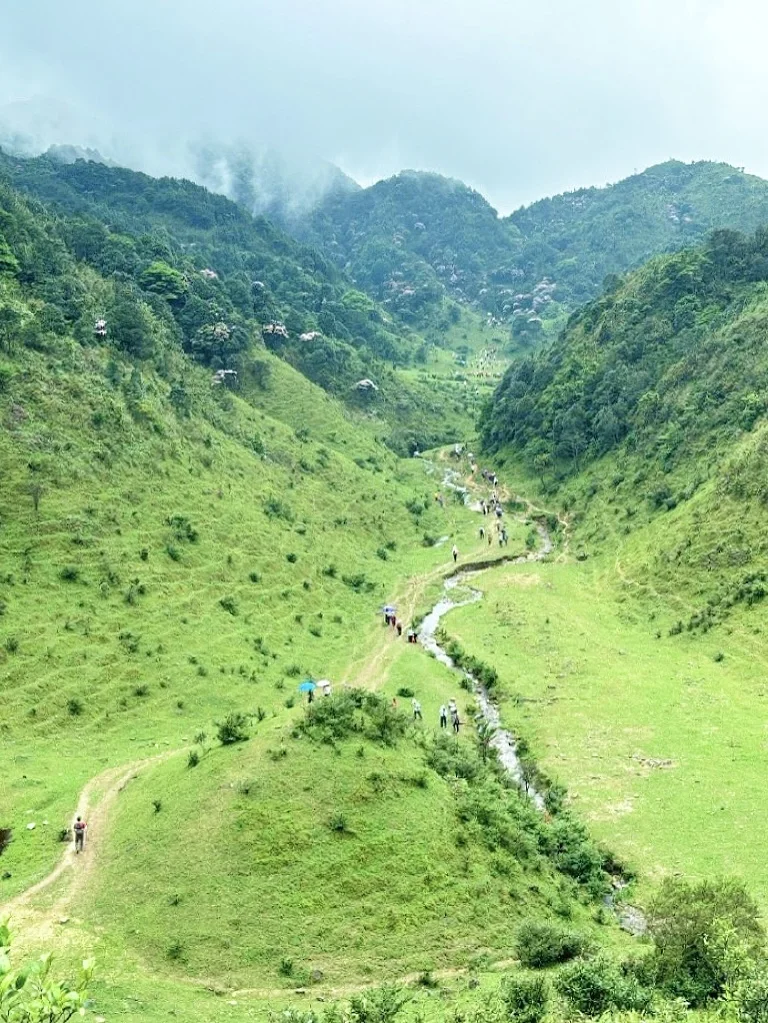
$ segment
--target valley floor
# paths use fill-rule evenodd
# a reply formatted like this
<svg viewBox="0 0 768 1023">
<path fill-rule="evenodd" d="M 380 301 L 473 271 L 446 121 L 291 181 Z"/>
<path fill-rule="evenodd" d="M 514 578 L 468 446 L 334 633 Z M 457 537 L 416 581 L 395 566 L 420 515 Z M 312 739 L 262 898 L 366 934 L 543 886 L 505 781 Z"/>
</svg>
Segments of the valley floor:
<svg viewBox="0 0 768 1023">
<path fill-rule="evenodd" d="M 764 906 L 768 903 L 768 872 L 757 835 L 765 805 L 764 782 L 768 721 L 765 663 L 747 622 L 737 622 L 706 637 L 658 635 L 657 621 L 671 614 L 660 596 L 627 577 L 617 559 L 574 560 L 562 530 L 560 547 L 543 563 L 504 566 L 477 578 L 484 600 L 450 612 L 445 628 L 468 651 L 498 669 L 502 723 L 526 739 L 545 773 L 566 785 L 572 802 L 593 832 L 628 867 L 637 870 L 639 899 L 661 875 L 672 872 L 708 877 L 726 873 L 742 876 Z M 94 832 L 92 849 L 76 863 L 69 853 L 47 879 L 9 903 L 26 944 L 65 942 L 68 956 L 97 949 L 101 977 L 94 991 L 101 1012 L 128 1020 L 161 1018 L 171 1011 L 190 1021 L 260 1018 L 266 1010 L 297 1003 L 290 980 L 262 970 L 255 946 L 253 969 L 228 969 L 213 957 L 209 969 L 157 971 L 152 940 L 137 936 L 136 927 L 151 932 L 169 908 L 145 912 L 139 875 L 131 874 L 132 845 L 151 840 L 152 817 L 132 836 L 153 796 L 184 801 L 175 784 L 186 750 L 159 750 L 97 776 L 84 793 Z M 487 921 L 488 945 L 472 960 L 457 916 L 456 931 L 422 935 L 424 952 L 402 946 L 392 955 L 388 934 L 397 931 L 398 920 L 354 935 L 342 957 L 325 956 L 321 980 L 305 1003 L 343 995 L 380 980 L 415 980 L 414 963 L 443 977 L 442 993 L 458 1010 L 469 996 L 467 967 L 480 976 L 483 989 L 494 985 L 511 939 L 502 919 Z M 418 693 L 427 729 L 435 729 L 439 705 L 457 693 L 456 676 L 417 649 L 397 640 L 377 622 L 353 644 L 342 681 L 381 691 L 393 700 L 404 686 Z M 283 714 L 243 748 L 241 778 L 254 777 L 266 802 L 281 785 L 276 767 L 289 715 Z M 396 598 L 406 618 L 428 609 L 440 593 L 444 575 L 453 566 L 447 544 L 439 557 L 402 582 Z M 190 878 L 179 879 L 177 888 L 204 930 L 237 910 L 226 893 L 194 903 L 198 851 L 189 848 Z M 454 524 L 465 561 L 498 556 L 476 535 L 481 519 L 463 512 Z M 376 842 L 394 827 L 393 846 L 410 837 L 396 832 L 413 826 L 415 804 L 393 810 Z M 275 903 L 267 883 L 264 890 L 264 928 L 277 927 L 276 913 L 290 914 L 295 905 Z M 308 854 L 308 871 L 296 873 L 296 899 L 302 900 L 302 883 L 324 885 L 323 868 Z M 320 757 L 315 768 L 326 775 L 312 797 L 333 803 L 332 764 Z M 510 546 L 524 551 L 531 520 L 522 513 L 511 532 Z M 438 1014 L 437 996 L 426 990 L 412 1011 L 428 1019 Z M 301 936 L 293 936 L 271 957 L 304 955 Z M 330 904 L 327 938 L 331 948 L 347 925 L 334 920 Z M 137 895 L 136 918 L 120 918 L 134 891 Z M 164 869 L 150 849 L 147 856 L 147 873 Z M 439 807 L 424 805 L 424 820 L 439 818 Z M 206 808 L 201 808 L 200 842 L 206 842 Z M 231 770 L 222 772 L 220 788 L 230 784 Z M 359 947 L 370 955 L 361 969 Z M 415 845 L 430 848 L 426 834 Z"/>
</svg>

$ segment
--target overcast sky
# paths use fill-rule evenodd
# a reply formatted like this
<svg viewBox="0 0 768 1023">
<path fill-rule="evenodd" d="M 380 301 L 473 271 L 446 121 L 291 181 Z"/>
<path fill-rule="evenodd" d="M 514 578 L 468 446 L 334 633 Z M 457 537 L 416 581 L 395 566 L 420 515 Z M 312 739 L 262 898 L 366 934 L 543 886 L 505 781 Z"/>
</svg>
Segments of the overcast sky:
<svg viewBox="0 0 768 1023">
<path fill-rule="evenodd" d="M 12 107 L 13 118 L 34 111 L 39 124 L 52 119 L 77 142 L 92 142 L 121 160 L 154 171 L 183 172 L 186 143 L 205 137 L 285 148 L 300 158 L 325 157 L 365 184 L 404 168 L 432 169 L 468 181 L 504 212 L 536 198 L 582 185 L 603 184 L 670 157 L 722 159 L 768 177 L 768 133 L 763 128 L 768 99 L 768 73 L 764 50 L 768 8 L 753 0 L 268 0 L 5 0 L 0 37 L 0 106 L 38 98 L 33 106 Z"/>
</svg>

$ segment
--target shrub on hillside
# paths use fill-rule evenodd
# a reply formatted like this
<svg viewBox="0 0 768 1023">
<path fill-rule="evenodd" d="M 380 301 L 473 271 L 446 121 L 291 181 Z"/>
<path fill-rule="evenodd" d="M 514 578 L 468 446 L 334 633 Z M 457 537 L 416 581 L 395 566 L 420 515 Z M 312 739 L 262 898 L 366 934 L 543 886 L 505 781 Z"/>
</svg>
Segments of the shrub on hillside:
<svg viewBox="0 0 768 1023">
<path fill-rule="evenodd" d="M 319 741 L 332 742 L 361 734 L 374 741 L 392 745 L 407 731 L 408 718 L 391 706 L 390 702 L 377 694 L 351 688 L 321 700 L 316 700 L 307 706 L 304 717 L 298 726 L 299 731 Z"/>
<path fill-rule="evenodd" d="M 730 978 L 731 960 L 736 949 L 742 958 L 755 962 L 765 953 L 765 933 L 761 925 L 757 906 L 740 880 L 728 879 L 692 884 L 680 879 L 669 878 L 661 886 L 649 909 L 648 926 L 655 947 L 652 959 L 658 985 L 671 995 L 683 998 L 692 1005 L 700 1006 L 721 994 Z"/>
<path fill-rule="evenodd" d="M 77 567 L 72 565 L 68 565 L 61 569 L 59 576 L 62 581 L 69 582 L 77 582 L 80 577 L 80 573 Z"/>
<path fill-rule="evenodd" d="M 351 995 L 349 1006 L 348 1015 L 350 1023 L 392 1023 L 410 997 L 400 989 L 394 986 L 386 985 L 377 989 L 372 989 L 360 994 Z"/>
<path fill-rule="evenodd" d="M 264 503 L 264 511 L 268 518 L 275 519 L 280 519 L 289 522 L 293 522 L 294 516 L 289 506 L 282 501 L 276 498 L 269 498 Z"/>
<path fill-rule="evenodd" d="M 584 952 L 585 945 L 584 936 L 551 923 L 531 921 L 522 924 L 517 933 L 516 942 L 516 955 L 523 966 L 534 968 L 542 968 L 565 962 Z"/>
<path fill-rule="evenodd" d="M 559 973 L 555 982 L 557 990 L 565 999 L 571 1009 L 586 1016 L 599 1016 L 611 1010 L 643 1012 L 650 1005 L 651 991 L 639 984 L 634 975 L 625 971 L 604 953 L 590 958 L 580 958 L 569 964 Z"/>
<path fill-rule="evenodd" d="M 543 976 L 520 974 L 515 974 L 505 979 L 500 991 L 507 1018 L 512 1023 L 540 1023 L 546 1013 L 550 994 L 549 984 Z"/>
<path fill-rule="evenodd" d="M 219 600 L 219 604 L 223 610 L 227 611 L 231 616 L 237 616 L 239 612 L 239 607 L 234 597 L 230 596 L 225 596 Z"/>
<path fill-rule="evenodd" d="M 237 712 L 231 712 L 221 723 L 217 723 L 217 736 L 222 745 L 227 745 L 236 743 L 247 740 L 249 736 L 247 729 L 247 718 L 244 714 Z"/>
</svg>

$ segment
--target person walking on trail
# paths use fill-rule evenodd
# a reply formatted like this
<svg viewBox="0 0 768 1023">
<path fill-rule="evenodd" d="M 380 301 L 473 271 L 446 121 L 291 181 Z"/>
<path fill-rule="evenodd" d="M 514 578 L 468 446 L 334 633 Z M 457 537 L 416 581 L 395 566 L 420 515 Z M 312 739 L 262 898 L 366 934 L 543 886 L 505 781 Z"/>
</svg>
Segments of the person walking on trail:
<svg viewBox="0 0 768 1023">
<path fill-rule="evenodd" d="M 445 705 L 441 705 L 439 712 L 440 729 L 443 729 L 447 727 L 447 723 L 448 713 L 447 709 Z"/>
<path fill-rule="evenodd" d="M 451 698 L 448 705 L 448 710 L 452 718 L 457 712 L 457 706 L 455 698 Z"/>
<path fill-rule="evenodd" d="M 87 827 L 87 823 L 79 816 L 77 816 L 74 826 L 75 852 L 76 854 L 84 850 L 84 844 Z"/>
<path fill-rule="evenodd" d="M 488 535 L 488 545 L 490 546 L 492 543 L 492 534 L 489 530 Z"/>
<path fill-rule="evenodd" d="M 396 626 L 397 633 L 398 637 L 402 637 L 403 628 L 402 624 L 403 623 L 398 620 Z"/>
<path fill-rule="evenodd" d="M 484 539 L 485 535 L 485 530 L 483 526 L 482 525 L 479 529 L 479 535 L 481 540 Z"/>
<path fill-rule="evenodd" d="M 458 734 L 460 730 L 460 723 L 459 714 L 456 708 L 452 714 L 452 721 L 453 733 Z"/>
<path fill-rule="evenodd" d="M 456 564 L 459 553 L 459 551 L 456 545 L 454 543 L 452 550 L 452 554 L 454 563 Z"/>
<path fill-rule="evenodd" d="M 412 703 L 414 720 L 422 720 L 422 711 L 420 702 L 415 698 L 413 698 Z"/>
</svg>

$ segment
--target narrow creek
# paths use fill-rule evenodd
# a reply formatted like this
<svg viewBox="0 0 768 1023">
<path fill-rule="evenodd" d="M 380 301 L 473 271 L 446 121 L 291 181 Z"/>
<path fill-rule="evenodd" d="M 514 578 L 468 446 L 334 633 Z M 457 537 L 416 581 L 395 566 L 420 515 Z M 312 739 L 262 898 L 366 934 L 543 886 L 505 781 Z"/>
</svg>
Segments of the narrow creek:
<svg viewBox="0 0 768 1023">
<path fill-rule="evenodd" d="M 438 641 L 437 636 L 442 620 L 450 611 L 482 600 L 483 592 L 470 583 L 484 572 L 505 564 L 521 564 L 539 562 L 553 552 L 554 543 L 544 520 L 535 520 L 539 541 L 537 548 L 525 555 L 496 558 L 488 561 L 465 565 L 444 577 L 444 593 L 423 619 L 419 632 L 419 641 L 423 648 L 438 661 L 468 680 L 482 716 L 495 731 L 492 745 L 496 749 L 501 766 L 540 811 L 545 811 L 545 796 L 530 783 L 525 784 L 515 736 L 509 730 L 502 727 L 499 709 L 490 696 L 485 686 L 471 673 L 457 665 Z M 613 876 L 612 881 L 613 892 L 604 898 L 604 904 L 616 913 L 621 927 L 637 937 L 647 932 L 647 923 L 641 910 L 631 905 L 616 905 L 617 896 L 626 885 L 624 878 Z M 442 480 L 442 487 L 461 493 L 466 505 L 480 511 L 480 503 L 472 503 L 468 488 L 459 483 L 460 475 L 454 469 L 446 468 Z M 428 472 L 436 472 L 438 467 L 424 459 Z"/>
</svg>

